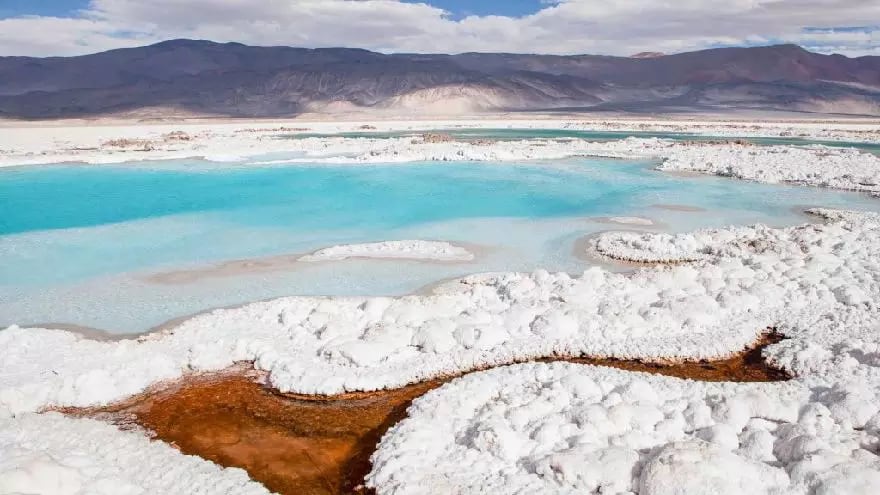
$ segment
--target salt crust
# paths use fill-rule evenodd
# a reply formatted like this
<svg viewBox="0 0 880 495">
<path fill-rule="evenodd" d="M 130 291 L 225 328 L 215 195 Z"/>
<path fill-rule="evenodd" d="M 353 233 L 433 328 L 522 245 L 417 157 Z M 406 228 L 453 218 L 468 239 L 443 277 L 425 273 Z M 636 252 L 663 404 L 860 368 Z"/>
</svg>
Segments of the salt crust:
<svg viewBox="0 0 880 495">
<path fill-rule="evenodd" d="M 595 240 L 618 258 L 636 261 L 693 261 L 687 266 L 649 269 L 675 273 L 682 269 L 728 272 L 715 283 L 739 285 L 748 292 L 775 285 L 780 292 L 751 302 L 740 300 L 753 315 L 776 310 L 773 322 L 789 339 L 766 350 L 766 358 L 797 375 L 791 382 L 767 384 L 706 383 L 567 363 L 515 365 L 467 375 L 417 399 L 408 411 L 408 418 L 392 428 L 380 442 L 367 483 L 381 493 L 508 493 L 771 494 L 880 494 L 880 230 L 880 216 L 819 209 L 810 211 L 830 222 L 776 230 L 761 226 L 701 231 L 693 234 L 606 233 Z M 715 303 L 728 297 L 717 292 Z"/>
<path fill-rule="evenodd" d="M 755 146 L 735 143 L 705 144 L 682 143 L 669 140 L 628 138 L 623 140 L 604 142 L 535 139 L 479 144 L 464 142 L 431 143 L 404 139 L 371 139 L 311 138 L 301 140 L 300 145 L 305 157 L 279 161 L 279 163 L 403 163 L 425 161 L 481 161 L 502 162 L 526 160 L 553 160 L 589 156 L 615 158 L 654 159 L 660 161 L 657 170 L 712 174 L 769 183 L 786 183 L 834 188 L 880 194 L 880 157 L 851 148 L 832 148 L 818 145 L 805 147 L 787 146 Z M 333 155 L 323 155 L 327 149 L 333 149 Z"/>
<path fill-rule="evenodd" d="M 244 495 L 259 495 L 271 493 L 260 484 L 252 481 L 244 470 L 233 468 L 225 469 L 195 456 L 184 455 L 174 448 L 162 442 L 153 442 L 140 431 L 121 431 L 115 426 L 91 419 L 73 419 L 57 413 L 36 414 L 28 413 L 14 418 L 0 418 L 0 494 L 79 495 L 215 494 Z"/>
<path fill-rule="evenodd" d="M 396 387 L 432 377 L 541 356 L 572 354 L 650 359 L 717 358 L 740 350 L 771 325 L 791 338 L 766 350 L 767 358 L 798 376 L 790 383 L 770 385 L 710 385 L 584 367 L 529 365 L 473 374 L 424 397 L 382 442 L 370 481 L 382 493 L 407 493 L 444 482 L 454 492 L 470 492 L 477 482 L 488 490 L 503 480 L 525 483 L 523 491 L 557 491 L 560 486 L 595 486 L 667 494 L 681 473 L 698 480 L 686 486 L 718 486 L 731 492 L 747 487 L 755 473 L 776 473 L 758 479 L 789 487 L 775 493 L 836 493 L 835 483 L 847 483 L 848 493 L 875 493 L 880 486 L 877 460 L 880 407 L 880 214 L 812 210 L 828 222 L 781 229 L 757 226 L 704 232 L 686 241 L 647 236 L 646 246 L 663 245 L 675 256 L 697 252 L 701 255 L 692 263 L 642 269 L 631 275 L 609 273 L 596 266 L 579 277 L 543 272 L 473 276 L 440 294 L 426 296 L 325 298 L 289 297 L 200 315 L 164 333 L 118 342 L 96 342 L 60 330 L 9 328 L 0 332 L 0 420 L 25 432 L 0 450 L 7 471 L 40 464 L 43 448 L 31 449 L 29 441 L 56 442 L 40 429 L 41 421 L 79 421 L 32 413 L 49 406 L 98 406 L 138 393 L 154 383 L 192 372 L 217 370 L 251 359 L 280 391 L 325 394 Z M 586 413 L 571 396 L 581 394 L 600 404 L 610 423 Z M 532 401 L 535 409 L 553 406 L 533 418 L 517 419 L 519 401 Z M 700 481 L 703 472 L 721 477 L 711 483 Z M 625 256 L 646 256 L 650 249 L 634 249 Z M 454 473 L 441 459 L 456 459 Z M 557 373 L 573 375 L 571 379 L 551 378 Z M 720 462 L 724 470 L 702 468 Z M 602 451 L 606 443 L 623 450 Z M 716 445 L 708 448 L 693 438 Z"/>
<path fill-rule="evenodd" d="M 366 481 L 381 494 L 486 493 L 573 494 L 585 493 L 658 495 L 825 494 L 872 495 L 880 490 L 880 458 L 877 454 L 880 419 L 874 386 L 836 385 L 826 390 L 817 384 L 811 389 L 800 382 L 788 384 L 711 384 L 605 368 L 564 363 L 533 363 L 504 367 L 465 376 L 419 398 L 409 408 L 408 417 L 385 434 L 372 458 L 373 468 Z"/>
<path fill-rule="evenodd" d="M 474 259 L 474 255 L 465 248 L 441 241 L 408 240 L 339 245 L 321 249 L 310 254 L 300 257 L 299 261 L 334 261 L 352 258 L 396 259 L 430 260 L 437 261 L 470 261 Z"/>
<path fill-rule="evenodd" d="M 249 165 L 269 165 L 279 163 L 402 163 L 420 161 L 507 161 L 557 159 L 585 156 L 658 159 L 660 170 L 699 172 L 773 183 L 783 182 L 860 191 L 880 195 L 880 157 L 851 148 L 764 146 L 730 143 L 687 143 L 668 140 L 632 138 L 607 142 L 592 142 L 581 139 L 530 139 L 517 141 L 433 142 L 417 137 L 405 137 L 388 139 L 325 137 L 281 139 L 294 132 L 270 125 L 251 127 L 227 124 L 206 125 L 15 128 L 0 128 L 0 166 L 7 166 L 64 162 L 111 163 L 123 161 L 180 159 L 198 157 L 220 162 L 234 162 L 261 155 L 284 154 L 290 158 L 255 161 Z M 410 123 L 394 122 L 376 124 L 376 131 L 432 129 L 442 127 L 494 128 L 546 128 L 659 130 L 749 136 L 799 136 L 827 139 L 852 139 L 876 142 L 880 137 L 877 125 L 809 124 L 758 124 L 608 122 L 524 121 L 439 121 Z M 312 132 L 335 132 L 357 130 L 358 124 L 310 124 Z M 108 146 L 110 142 L 133 142 L 135 147 Z M 183 127 L 188 140 L 177 139 Z"/>
<path fill-rule="evenodd" d="M 564 129 L 606 131 L 637 131 L 691 133 L 699 135 L 736 137 L 793 137 L 834 141 L 880 142 L 880 124 L 865 122 L 740 122 L 653 120 L 574 120 L 552 119 L 540 120 L 492 119 L 467 120 L 387 121 L 372 122 L 371 131 L 363 131 L 363 122 L 322 122 L 292 121 L 233 123 L 216 122 L 195 124 L 186 122 L 166 124 L 106 124 L 56 123 L 26 124 L 0 121 L 0 166 L 67 162 L 108 163 L 130 160 L 159 160 L 202 156 L 221 161 L 234 161 L 241 157 L 296 149 L 297 141 L 277 139 L 279 135 L 314 133 L 410 131 L 414 133 L 429 130 L 464 128 L 503 129 Z"/>
</svg>

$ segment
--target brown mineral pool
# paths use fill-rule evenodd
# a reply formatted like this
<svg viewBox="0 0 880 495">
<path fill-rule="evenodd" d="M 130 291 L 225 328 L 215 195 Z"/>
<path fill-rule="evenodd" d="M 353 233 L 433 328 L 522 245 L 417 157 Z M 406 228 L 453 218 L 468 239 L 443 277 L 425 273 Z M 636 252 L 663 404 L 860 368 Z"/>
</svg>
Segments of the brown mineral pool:
<svg viewBox="0 0 880 495">
<path fill-rule="evenodd" d="M 263 385 L 259 373 L 242 366 L 221 373 L 189 377 L 166 387 L 139 395 L 119 404 L 99 409 L 65 411 L 70 414 L 104 419 L 125 428 L 142 427 L 184 453 L 199 456 L 224 466 L 244 468 L 251 477 L 277 493 L 294 495 L 368 493 L 362 484 L 370 468 L 369 459 L 382 435 L 394 424 L 404 418 L 407 408 L 413 399 L 445 383 L 452 377 L 417 384 L 394 390 L 326 397 L 306 397 L 281 394 Z M 780 381 L 790 378 L 786 373 L 767 364 L 761 357 L 761 349 L 782 339 L 780 335 L 770 333 L 751 348 L 728 359 L 706 362 L 691 362 L 663 365 L 622 360 L 579 358 L 561 360 L 708 381 Z"/>
</svg>

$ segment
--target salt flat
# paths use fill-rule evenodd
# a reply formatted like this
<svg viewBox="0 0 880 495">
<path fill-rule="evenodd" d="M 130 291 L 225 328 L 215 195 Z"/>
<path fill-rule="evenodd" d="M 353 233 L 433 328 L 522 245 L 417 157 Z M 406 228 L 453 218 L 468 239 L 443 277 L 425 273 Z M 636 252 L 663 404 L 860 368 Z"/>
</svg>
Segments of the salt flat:
<svg viewBox="0 0 880 495">
<path fill-rule="evenodd" d="M 204 473 L 220 493 L 261 492 L 235 472 L 193 459 L 161 445 L 146 462 L 157 470 L 172 464 L 178 468 L 161 479 L 144 478 L 125 455 L 110 457 L 92 448 L 73 454 L 65 447 L 77 439 L 104 438 L 124 451 L 144 439 L 139 431 L 118 431 L 97 422 L 39 413 L 47 407 L 103 405 L 139 393 L 160 382 L 251 360 L 277 390 L 307 394 L 328 394 L 394 388 L 422 380 L 554 355 L 586 355 L 658 361 L 722 358 L 743 349 L 772 327 L 788 338 L 764 351 L 767 359 L 795 376 L 790 382 L 770 384 L 707 384 L 571 364 L 520 364 L 469 374 L 423 396 L 380 442 L 367 483 L 379 493 L 478 492 L 516 489 L 528 493 L 764 493 L 876 493 L 880 484 L 880 214 L 816 208 L 810 212 L 822 221 L 782 228 L 759 225 L 719 228 L 679 234 L 612 232 L 596 237 L 590 247 L 614 259 L 665 263 L 629 273 L 615 273 L 595 266 L 576 276 L 544 271 L 473 275 L 436 294 L 395 297 L 287 297 L 199 315 L 171 329 L 132 340 L 99 342 L 60 330 L 10 327 L 0 333 L 0 487 L 12 491 L 45 480 L 73 479 L 88 491 L 100 493 L 111 483 L 145 491 L 189 491 L 193 472 Z M 333 138 L 265 139 L 264 131 L 244 131 L 240 124 L 187 130 L 198 137 L 186 140 L 170 137 L 171 128 L 49 129 L 43 143 L 20 128 L 2 158 L 7 165 L 71 160 L 91 162 L 182 156 L 226 157 L 271 152 L 292 153 L 279 162 L 319 161 L 359 163 L 429 160 L 513 161 L 587 156 L 658 157 L 661 170 L 684 170 L 762 182 L 782 182 L 874 193 L 880 192 L 880 158 L 847 148 L 678 143 L 659 139 L 630 139 L 607 142 L 532 139 L 510 142 L 428 142 L 417 138 L 361 139 Z M 730 131 L 774 134 L 797 130 L 821 138 L 857 139 L 865 130 L 827 124 L 749 124 Z M 82 150 L 107 139 L 151 139 L 141 151 Z"/>
</svg>

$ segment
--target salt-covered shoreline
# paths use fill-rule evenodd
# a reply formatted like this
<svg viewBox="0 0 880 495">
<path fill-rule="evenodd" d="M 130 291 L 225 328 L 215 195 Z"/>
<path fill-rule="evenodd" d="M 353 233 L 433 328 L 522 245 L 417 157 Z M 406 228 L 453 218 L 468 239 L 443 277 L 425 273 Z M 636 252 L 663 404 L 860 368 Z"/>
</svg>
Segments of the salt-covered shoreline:
<svg viewBox="0 0 880 495">
<path fill-rule="evenodd" d="M 471 261 L 475 258 L 474 254 L 465 248 L 443 241 L 407 240 L 339 245 L 320 249 L 310 254 L 299 257 L 299 261 L 307 262 L 336 261 L 353 258 L 374 259 L 399 259 L 450 262 L 460 262 Z"/>
<path fill-rule="evenodd" d="M 696 133 L 737 134 L 752 136 L 778 136 L 795 134 L 824 139 L 854 139 L 856 135 L 866 142 L 880 142 L 880 125 L 742 123 L 738 125 L 684 122 L 675 123 L 547 121 L 481 121 L 416 122 L 388 122 L 371 125 L 366 133 L 393 130 L 412 130 L 416 136 L 385 138 L 308 137 L 297 139 L 284 138 L 293 134 L 320 131 L 339 132 L 358 130 L 365 125 L 356 123 L 308 123 L 247 126 L 236 124 L 81 127 L 0 128 L 0 166 L 76 162 L 96 164 L 130 161 L 182 159 L 196 157 L 219 162 L 249 161 L 249 165 L 261 165 L 308 163 L 352 164 L 433 161 L 475 161 L 512 162 L 526 160 L 554 160 L 586 156 L 659 160 L 659 170 L 696 172 L 771 183 L 789 183 L 834 188 L 880 194 L 880 157 L 850 148 L 832 148 L 824 146 L 757 146 L 736 142 L 689 143 L 653 138 L 633 138 L 601 142 L 578 139 L 546 139 L 454 141 L 423 138 L 417 131 L 442 127 L 544 129 L 564 128 L 583 129 L 691 130 Z"/>
<path fill-rule="evenodd" d="M 880 215 L 817 210 L 829 222 L 782 229 L 751 227 L 706 234 L 714 250 L 704 259 L 691 264 L 645 269 L 628 276 L 592 268 L 579 278 L 547 273 L 473 276 L 444 294 L 395 298 L 329 298 L 292 297 L 199 315 L 169 331 L 132 340 L 99 343 L 62 331 L 10 328 L 0 332 L 4 358 L 0 367 L 0 414 L 12 422 L 50 406 L 93 406 L 123 399 L 160 381 L 178 378 L 185 373 L 223 369 L 237 362 L 252 360 L 257 368 L 267 371 L 271 385 L 283 391 L 330 394 L 347 391 L 391 388 L 437 376 L 543 356 L 563 354 L 652 359 L 695 359 L 725 356 L 746 346 L 768 327 L 776 327 L 790 338 L 768 349 L 769 358 L 798 377 L 784 387 L 794 387 L 797 397 L 808 397 L 813 387 L 830 387 L 836 391 L 822 402 L 848 429 L 863 428 L 879 410 L 880 368 L 874 363 L 878 345 L 880 282 Z M 374 478 L 381 493 L 392 489 L 380 482 L 383 462 Z M 695 389 L 686 383 L 673 385 L 690 393 Z M 399 449 L 391 448 L 391 456 L 403 455 Z M 727 432 L 717 438 L 733 441 Z M 792 421 L 791 413 L 780 420 Z"/>
<path fill-rule="evenodd" d="M 233 161 L 246 157 L 278 152 L 294 152 L 300 149 L 300 139 L 277 139 L 282 136 L 313 133 L 359 132 L 368 135 L 373 132 L 410 131 L 416 134 L 423 131 L 463 128 L 490 129 L 552 129 L 689 133 L 697 135 L 727 137 L 777 137 L 873 143 L 880 142 L 880 123 L 873 121 L 838 122 L 832 121 L 797 122 L 732 122 L 726 121 L 670 120 L 546 119 L 497 119 L 486 118 L 467 120 L 380 121 L 370 122 L 310 122 L 306 121 L 228 122 L 131 123 L 119 122 L 104 125 L 85 122 L 68 123 L 62 122 L 30 123 L 0 122 L 0 166 L 8 166 L 70 162 L 96 164 L 126 161 L 159 160 L 201 157 L 217 161 Z M 333 141 L 325 141 L 321 148 L 329 148 Z M 400 138 L 410 142 L 411 137 Z"/>
<path fill-rule="evenodd" d="M 534 139 L 488 143 L 452 142 L 434 143 L 400 139 L 373 140 L 334 138 L 303 139 L 302 148 L 307 157 L 282 160 L 286 163 L 401 163 L 431 161 L 515 162 L 525 160 L 557 160 L 575 157 L 597 157 L 658 160 L 657 169 L 663 171 L 683 171 L 725 176 L 768 183 L 785 183 L 832 188 L 880 194 L 880 157 L 848 148 L 777 146 L 758 146 L 736 143 L 702 144 L 683 143 L 653 138 L 647 139 L 632 138 L 606 142 Z M 345 150 L 345 154 L 323 157 L 319 154 L 326 140 L 334 140 L 332 150 Z"/>
</svg>

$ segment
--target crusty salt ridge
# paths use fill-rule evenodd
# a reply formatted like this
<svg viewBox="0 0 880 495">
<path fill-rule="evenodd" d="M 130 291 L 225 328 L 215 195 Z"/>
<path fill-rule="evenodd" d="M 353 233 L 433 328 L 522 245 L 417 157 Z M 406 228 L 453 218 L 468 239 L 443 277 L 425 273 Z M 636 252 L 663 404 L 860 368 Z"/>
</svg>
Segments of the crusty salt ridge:
<svg viewBox="0 0 880 495">
<path fill-rule="evenodd" d="M 465 248 L 447 242 L 439 241 L 411 240 L 402 240 L 371 243 L 338 245 L 318 250 L 311 254 L 300 257 L 299 261 L 313 262 L 318 261 L 334 261 L 352 258 L 396 259 L 431 260 L 436 261 L 470 261 L 474 259 L 474 255 Z"/>
<path fill-rule="evenodd" d="M 245 471 L 235 468 L 222 468 L 198 457 L 185 455 L 165 443 L 152 441 L 141 431 L 123 431 L 115 426 L 91 419 L 75 419 L 56 413 L 37 414 L 29 413 L 12 418 L 0 418 L 0 494 L 103 495 L 125 495 L 201 493 L 239 495 L 269 494 L 261 484 L 251 481 Z"/>
<path fill-rule="evenodd" d="M 761 384 L 704 383 L 612 369 L 563 363 L 530 363 L 466 375 L 416 400 L 408 411 L 408 418 L 389 429 L 372 458 L 373 468 L 366 482 L 380 494 L 479 493 L 615 493 L 712 495 L 771 494 L 875 494 L 880 487 L 880 460 L 877 451 L 880 428 L 875 382 L 867 387 L 837 385 L 825 390 L 817 382 L 812 390 L 805 382 Z M 862 363 L 875 376 L 878 363 Z"/>
<path fill-rule="evenodd" d="M 689 151 L 684 151 L 679 147 L 673 152 L 666 155 L 665 160 L 657 169 L 669 171 L 688 171 L 712 174 L 769 183 L 790 183 L 876 193 L 880 191 L 880 159 L 875 155 L 862 153 L 854 149 L 836 149 L 817 146 L 802 148 L 779 146 L 757 148 L 752 146 L 729 145 L 725 146 L 713 146 L 702 160 L 695 159 L 694 151 L 699 151 L 701 147 L 694 147 Z"/>
<path fill-rule="evenodd" d="M 615 260 L 648 263 L 672 263 L 696 261 L 718 254 L 718 250 L 722 247 L 737 243 L 751 243 L 758 244 L 772 242 L 767 239 L 772 237 L 771 227 L 756 225 L 749 227 L 731 227 L 723 229 L 709 229 L 699 230 L 689 233 L 672 234 L 662 233 L 648 233 L 627 231 L 615 232 L 603 232 L 587 240 L 588 248 L 598 254 Z M 820 210 L 814 210 L 813 214 L 821 214 Z"/>
</svg>

